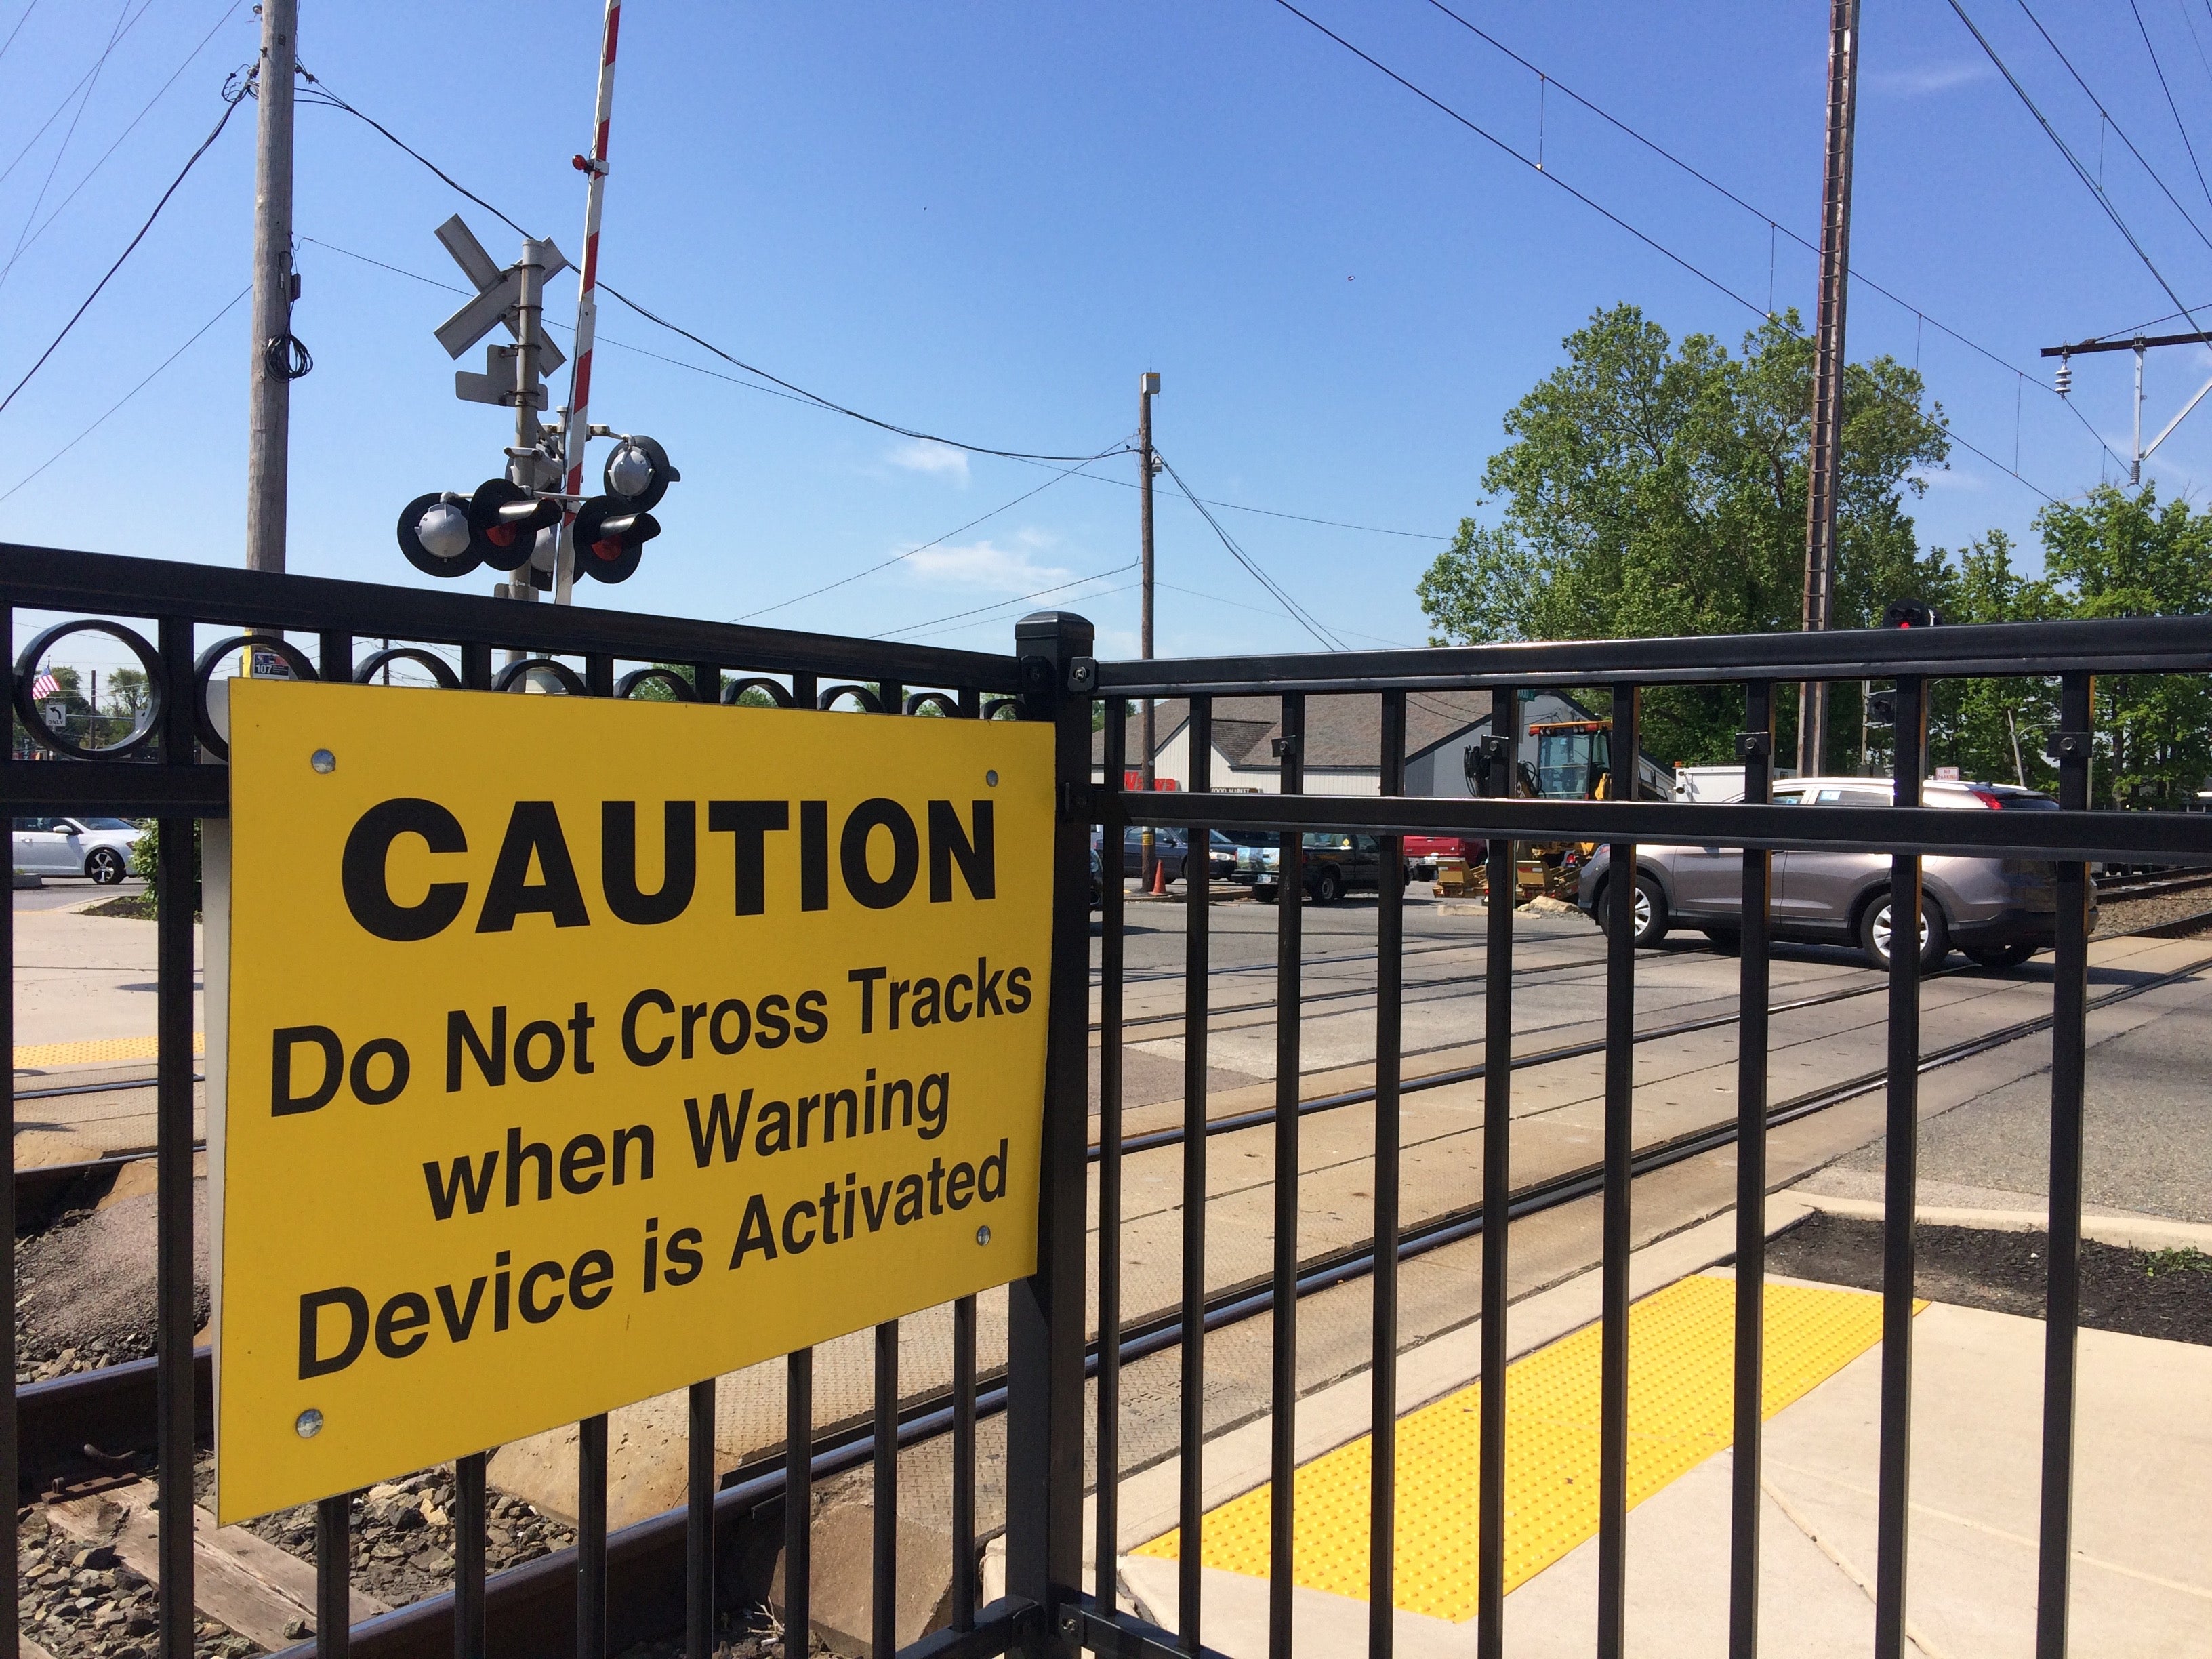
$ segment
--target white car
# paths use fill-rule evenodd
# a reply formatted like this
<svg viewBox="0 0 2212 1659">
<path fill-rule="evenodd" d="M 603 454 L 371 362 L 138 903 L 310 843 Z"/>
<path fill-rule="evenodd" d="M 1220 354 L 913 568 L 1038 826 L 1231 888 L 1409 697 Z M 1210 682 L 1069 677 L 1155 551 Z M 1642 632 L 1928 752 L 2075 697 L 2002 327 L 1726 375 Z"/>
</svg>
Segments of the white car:
<svg viewBox="0 0 2212 1659">
<path fill-rule="evenodd" d="M 144 832 L 140 826 L 117 817 L 21 817 L 13 822 L 13 867 L 43 876 L 85 877 L 100 884 L 118 884 L 129 872 L 132 847 Z"/>
</svg>

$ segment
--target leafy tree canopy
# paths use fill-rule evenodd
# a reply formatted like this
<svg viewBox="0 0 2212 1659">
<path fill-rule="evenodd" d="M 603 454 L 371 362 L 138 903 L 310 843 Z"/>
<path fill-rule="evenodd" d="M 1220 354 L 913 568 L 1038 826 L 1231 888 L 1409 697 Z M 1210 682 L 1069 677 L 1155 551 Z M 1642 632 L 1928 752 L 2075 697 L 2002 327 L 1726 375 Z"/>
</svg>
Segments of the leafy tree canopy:
<svg viewBox="0 0 2212 1659">
<path fill-rule="evenodd" d="M 2212 613 L 2212 509 L 2196 513 L 2185 500 L 2160 501 L 2153 484 L 2132 493 L 2104 484 L 2081 499 L 2046 506 L 2035 523 L 2043 550 L 2043 574 L 2033 578 L 2014 570 L 2009 540 L 1996 531 L 1952 557 L 1938 548 L 1930 557 L 1927 592 L 1949 623 L 1978 623 Z M 2110 675 L 2097 679 L 2094 717 L 2098 735 L 2092 779 L 2094 804 L 2173 808 L 2187 804 L 2212 775 L 2212 681 L 2202 676 Z M 2057 774 L 2045 750 L 2057 722 L 2056 681 L 1939 682 L 1931 702 L 1930 758 L 1960 767 L 1963 775 L 2052 787 Z"/>
<path fill-rule="evenodd" d="M 1678 343 L 1633 305 L 1601 312 L 1565 342 L 1566 362 L 1526 395 L 1505 418 L 1509 444 L 1488 461 L 1483 485 L 1504 507 L 1497 525 L 1467 520 L 1417 587 L 1435 642 L 1730 634 L 1796 629 L 1801 624 L 1814 349 L 1794 314 L 1767 319 L 1733 355 L 1710 335 L 1689 334 Z M 1884 356 L 1846 368 L 1838 507 L 1836 626 L 1865 626 L 1893 598 L 1924 589 L 1928 576 L 1903 500 L 1948 453 L 1940 405 L 1926 404 L 1917 372 Z M 1655 690 L 1645 702 L 1645 746 L 1663 761 L 1725 760 L 1741 720 L 1741 695 L 1730 687 Z M 1856 705 L 1836 710 L 1839 750 L 1857 736 Z"/>
</svg>

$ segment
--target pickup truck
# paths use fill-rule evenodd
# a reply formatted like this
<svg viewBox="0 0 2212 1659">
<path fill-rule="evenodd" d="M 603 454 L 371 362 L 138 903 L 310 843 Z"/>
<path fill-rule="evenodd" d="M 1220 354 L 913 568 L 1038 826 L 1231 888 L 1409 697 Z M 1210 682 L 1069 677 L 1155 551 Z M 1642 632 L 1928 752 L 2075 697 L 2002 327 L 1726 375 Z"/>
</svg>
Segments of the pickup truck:
<svg viewBox="0 0 2212 1659">
<path fill-rule="evenodd" d="M 1379 890 L 1381 866 L 1378 842 L 1372 836 L 1340 832 L 1310 832 L 1303 837 L 1303 885 L 1313 902 L 1331 904 L 1353 889 Z M 1252 888 L 1255 898 L 1263 902 L 1274 902 L 1279 892 L 1279 850 L 1277 845 L 1239 846 L 1233 882 Z"/>
</svg>

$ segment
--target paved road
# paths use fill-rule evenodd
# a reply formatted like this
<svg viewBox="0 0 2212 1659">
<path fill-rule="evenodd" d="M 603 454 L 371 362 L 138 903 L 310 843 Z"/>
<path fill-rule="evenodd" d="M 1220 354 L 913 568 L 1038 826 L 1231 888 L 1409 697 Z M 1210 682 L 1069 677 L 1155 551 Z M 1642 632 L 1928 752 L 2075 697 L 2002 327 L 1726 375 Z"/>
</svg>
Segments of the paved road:
<svg viewBox="0 0 2212 1659">
<path fill-rule="evenodd" d="M 61 909 L 104 898 L 144 892 L 147 884 L 138 878 L 128 878 L 115 886 L 101 888 L 87 878 L 47 877 L 40 888 L 18 890 L 14 892 L 14 910 L 21 914 Z"/>
</svg>

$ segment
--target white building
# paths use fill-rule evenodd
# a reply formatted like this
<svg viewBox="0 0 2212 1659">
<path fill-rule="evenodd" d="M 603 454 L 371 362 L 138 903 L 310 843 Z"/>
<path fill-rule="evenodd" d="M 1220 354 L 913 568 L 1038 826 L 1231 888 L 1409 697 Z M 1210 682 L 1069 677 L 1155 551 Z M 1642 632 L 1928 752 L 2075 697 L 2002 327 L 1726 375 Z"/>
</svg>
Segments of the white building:
<svg viewBox="0 0 2212 1659">
<path fill-rule="evenodd" d="M 1304 775 L 1307 793 L 1374 796 L 1380 793 L 1381 699 L 1368 694 L 1308 696 L 1305 711 Z M 1464 757 L 1489 730 L 1489 692 L 1420 691 L 1407 694 L 1407 793 L 1420 797 L 1473 794 Z M 1281 735 L 1279 699 L 1270 696 L 1218 697 L 1212 702 L 1211 786 L 1220 793 L 1279 793 L 1281 765 L 1274 752 L 1274 740 Z M 1187 789 L 1191 779 L 1188 702 L 1176 698 L 1155 702 L 1155 776 Z M 1523 695 L 1519 758 L 1534 766 L 1536 741 L 1527 733 L 1530 723 L 1591 719 L 1591 712 L 1562 693 L 1540 691 Z M 1672 775 L 1646 757 L 1640 769 L 1647 798 L 1665 799 L 1671 793 Z M 1133 703 L 1126 752 L 1133 770 L 1141 753 L 1141 714 Z M 1093 781 L 1103 782 L 1104 733 L 1093 735 Z"/>
</svg>

